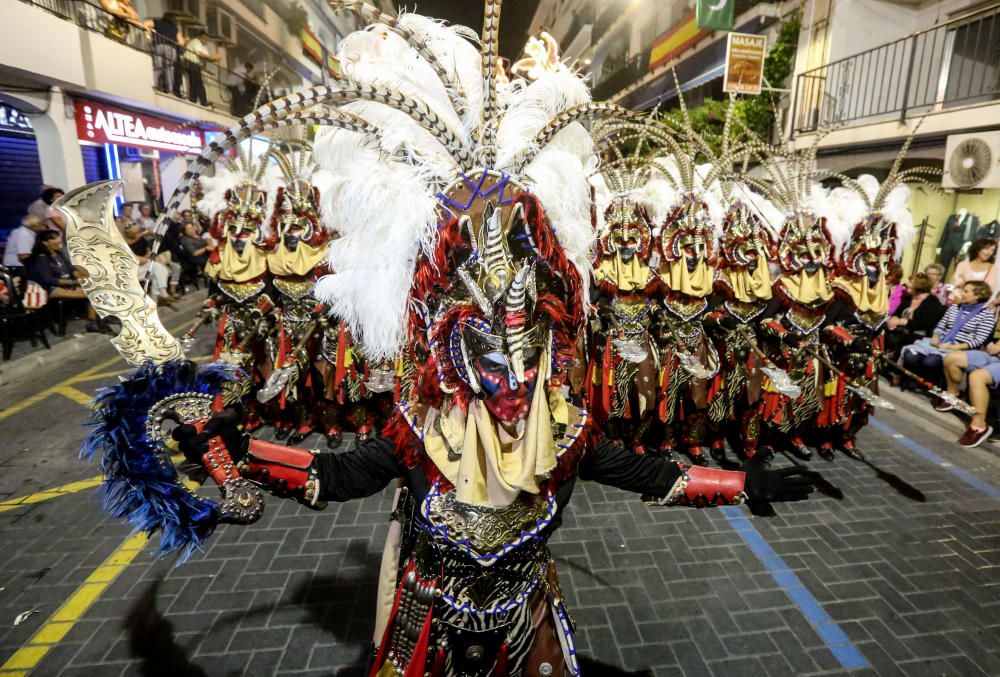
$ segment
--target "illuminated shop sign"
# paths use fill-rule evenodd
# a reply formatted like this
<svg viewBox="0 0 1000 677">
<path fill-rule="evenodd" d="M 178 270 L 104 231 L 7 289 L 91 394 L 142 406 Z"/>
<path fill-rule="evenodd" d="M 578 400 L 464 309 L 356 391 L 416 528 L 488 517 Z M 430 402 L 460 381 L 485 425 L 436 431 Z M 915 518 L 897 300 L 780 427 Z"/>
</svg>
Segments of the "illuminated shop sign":
<svg viewBox="0 0 1000 677">
<path fill-rule="evenodd" d="M 19 111 L 5 104 L 0 104 L 0 131 L 11 131 L 32 134 L 33 130 L 31 123 L 28 117 Z"/>
<path fill-rule="evenodd" d="M 178 123 L 89 101 L 74 100 L 78 136 L 80 140 L 102 143 L 110 143 L 141 148 L 147 148 L 173 152 L 199 152 L 204 145 L 204 139 L 201 131 Z"/>
</svg>

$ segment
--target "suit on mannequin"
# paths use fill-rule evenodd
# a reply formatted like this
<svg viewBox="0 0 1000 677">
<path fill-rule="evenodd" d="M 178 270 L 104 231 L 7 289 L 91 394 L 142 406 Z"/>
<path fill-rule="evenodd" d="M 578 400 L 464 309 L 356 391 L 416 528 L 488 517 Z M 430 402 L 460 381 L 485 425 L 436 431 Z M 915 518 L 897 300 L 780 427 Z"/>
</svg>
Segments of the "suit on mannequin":
<svg viewBox="0 0 1000 677">
<path fill-rule="evenodd" d="M 978 218 L 963 207 L 956 214 L 952 214 L 948 219 L 943 230 L 937 249 L 940 263 L 944 266 L 946 271 L 955 257 L 959 254 L 967 242 L 971 240 L 976 231 L 978 224 Z"/>
</svg>

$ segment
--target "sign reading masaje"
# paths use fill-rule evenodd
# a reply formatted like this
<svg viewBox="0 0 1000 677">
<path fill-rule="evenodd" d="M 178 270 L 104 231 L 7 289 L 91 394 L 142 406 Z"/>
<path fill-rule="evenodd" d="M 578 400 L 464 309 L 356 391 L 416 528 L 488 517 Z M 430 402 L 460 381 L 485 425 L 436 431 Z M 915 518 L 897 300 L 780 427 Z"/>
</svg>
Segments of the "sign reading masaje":
<svg viewBox="0 0 1000 677">
<path fill-rule="evenodd" d="M 766 54 L 766 37 L 760 35 L 736 33 L 728 33 L 727 41 L 726 64 L 723 91 L 744 94 L 757 95 L 761 93 L 764 61 Z"/>
<path fill-rule="evenodd" d="M 174 152 L 199 152 L 204 144 L 204 139 L 200 130 L 186 127 L 179 123 L 129 111 L 90 101 L 74 100 L 78 136 L 80 140 L 101 143 L 109 143 Z"/>
</svg>

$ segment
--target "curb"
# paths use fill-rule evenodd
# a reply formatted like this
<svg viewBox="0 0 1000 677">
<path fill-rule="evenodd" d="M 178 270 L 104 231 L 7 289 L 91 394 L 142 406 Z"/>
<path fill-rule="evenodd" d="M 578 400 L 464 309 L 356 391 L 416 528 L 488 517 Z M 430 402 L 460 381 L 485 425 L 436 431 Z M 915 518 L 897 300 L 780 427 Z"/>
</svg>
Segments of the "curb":
<svg viewBox="0 0 1000 677">
<path fill-rule="evenodd" d="M 47 350 L 41 347 L 28 354 L 16 359 L 0 365 L 0 385 L 8 385 L 21 381 L 38 370 L 47 368 L 54 361 L 58 361 L 78 353 L 107 344 L 111 337 L 102 333 L 89 333 L 87 334 L 74 334 L 59 341 Z"/>
<path fill-rule="evenodd" d="M 0 386 L 6 386 L 22 381 L 40 369 L 46 369 L 55 361 L 61 360 L 79 353 L 110 345 L 113 336 L 103 333 L 74 333 L 52 344 L 49 350 L 39 347 L 28 354 L 5 363 L 0 363 Z M 176 311 L 170 311 L 169 315 L 161 315 L 161 321 L 190 314 L 192 319 L 204 300 L 205 290 L 193 292 L 177 303 Z"/>
<path fill-rule="evenodd" d="M 947 445 L 995 468 L 1000 468 L 1000 444 L 988 440 L 978 447 L 972 448 L 962 448 L 957 445 L 957 440 L 966 429 L 966 420 L 952 413 L 940 413 L 933 410 L 932 405 L 935 399 L 913 392 L 904 392 L 893 386 L 884 378 L 880 378 L 879 387 L 879 394 L 897 406 L 896 415 L 910 423 L 916 428 L 926 431 L 939 438 Z"/>
</svg>

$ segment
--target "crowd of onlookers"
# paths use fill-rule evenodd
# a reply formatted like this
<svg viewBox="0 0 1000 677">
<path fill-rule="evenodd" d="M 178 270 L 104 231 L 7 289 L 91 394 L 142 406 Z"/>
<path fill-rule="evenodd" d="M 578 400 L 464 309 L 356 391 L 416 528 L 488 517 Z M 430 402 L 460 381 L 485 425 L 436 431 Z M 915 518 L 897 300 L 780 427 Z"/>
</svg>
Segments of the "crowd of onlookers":
<svg viewBox="0 0 1000 677">
<path fill-rule="evenodd" d="M 9 307 L 14 299 L 27 311 L 45 312 L 53 302 L 59 302 L 61 312 L 78 312 L 87 318 L 86 331 L 91 332 L 112 332 L 108 321 L 97 317 L 84 292 L 81 282 L 88 272 L 71 262 L 65 239 L 66 223 L 61 212 L 51 205 L 64 194 L 60 188 L 47 187 L 36 201 L 29 205 L 20 225 L 9 233 L 3 253 L 3 271 L 9 283 L 0 284 L 0 302 Z M 207 260 L 218 244 L 210 236 L 207 227 L 191 209 L 173 213 L 166 221 L 166 230 L 157 254 L 153 256 L 155 221 L 151 203 L 121 204 L 115 221 L 125 241 L 139 261 L 139 279 L 148 281 L 147 292 L 157 305 L 171 308 L 190 285 L 198 283 Z"/>
<path fill-rule="evenodd" d="M 886 324 L 885 352 L 902 366 L 923 379 L 943 388 L 956 397 L 961 396 L 963 381 L 967 383 L 967 398 L 976 411 L 959 442 L 963 446 L 976 447 L 993 434 L 993 427 L 989 424 L 990 390 L 1000 384 L 1000 341 L 995 340 L 1000 302 L 1000 267 L 996 265 L 997 240 L 988 238 L 974 240 L 969 248 L 967 258 L 959 262 L 946 284 L 944 267 L 933 263 L 904 283 L 897 280 L 890 297 L 889 317 Z M 916 387 L 900 374 L 892 374 L 893 383 L 902 387 Z M 940 412 L 952 411 L 953 406 L 940 398 L 933 407 Z"/>
</svg>

